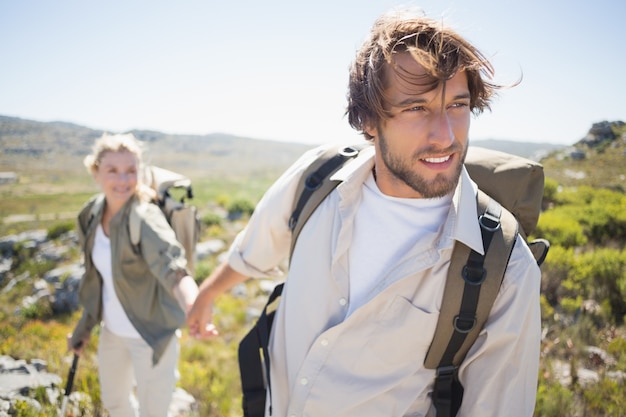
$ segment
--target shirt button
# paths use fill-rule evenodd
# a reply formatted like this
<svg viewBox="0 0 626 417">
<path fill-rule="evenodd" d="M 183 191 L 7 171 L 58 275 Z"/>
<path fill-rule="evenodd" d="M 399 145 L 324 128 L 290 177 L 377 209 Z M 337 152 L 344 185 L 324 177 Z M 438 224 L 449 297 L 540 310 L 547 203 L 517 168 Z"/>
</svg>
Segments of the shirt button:
<svg viewBox="0 0 626 417">
<path fill-rule="evenodd" d="M 308 383 L 309 382 L 307 378 L 305 377 L 304 377 L 300 379 L 300 384 L 304 386 L 306 386 Z"/>
<path fill-rule="evenodd" d="M 320 343 L 321 345 L 325 347 L 326 345 L 327 347 L 329 343 L 327 339 L 322 339 Z"/>
<path fill-rule="evenodd" d="M 341 298 L 339 299 L 339 303 L 341 306 L 345 306 L 347 304 L 347 300 L 345 298 Z"/>
</svg>

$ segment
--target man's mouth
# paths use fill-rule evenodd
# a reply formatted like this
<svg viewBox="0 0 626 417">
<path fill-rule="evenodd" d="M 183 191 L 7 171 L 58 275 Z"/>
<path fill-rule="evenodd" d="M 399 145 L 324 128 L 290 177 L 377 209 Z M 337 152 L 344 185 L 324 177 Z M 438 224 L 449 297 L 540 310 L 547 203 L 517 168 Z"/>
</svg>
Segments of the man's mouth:
<svg viewBox="0 0 626 417">
<path fill-rule="evenodd" d="M 430 163 L 437 163 L 435 164 L 447 162 L 451 157 L 451 155 L 446 155 L 448 156 L 439 157 L 435 157 L 423 158 L 424 161 Z"/>
</svg>

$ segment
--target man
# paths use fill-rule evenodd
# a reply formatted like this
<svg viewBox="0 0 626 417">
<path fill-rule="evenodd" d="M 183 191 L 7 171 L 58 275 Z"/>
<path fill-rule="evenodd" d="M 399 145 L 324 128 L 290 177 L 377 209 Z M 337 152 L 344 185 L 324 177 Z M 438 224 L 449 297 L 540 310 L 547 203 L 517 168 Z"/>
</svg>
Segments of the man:
<svg viewBox="0 0 626 417">
<path fill-rule="evenodd" d="M 334 175 L 343 182 L 320 204 L 302 229 L 293 253 L 280 305 L 277 311 L 270 340 L 271 390 L 266 407 L 272 406 L 272 416 L 432 416 L 436 414 L 430 398 L 436 373 L 422 364 L 435 330 L 454 242 L 459 240 L 482 254 L 483 249 L 476 208 L 476 187 L 463 166 L 467 148 L 471 112 L 478 114 L 489 106 L 489 100 L 498 87 L 488 81 L 493 69 L 483 55 L 458 35 L 438 22 L 406 12 L 388 13 L 377 20 L 350 70 L 348 115 L 350 123 L 375 145 L 361 152 L 357 158 Z M 465 392 L 458 416 L 532 416 L 534 408 L 540 345 L 540 313 L 538 301 L 540 271 L 523 239 L 517 239 L 501 288 L 486 325 L 458 371 Z M 218 334 L 210 320 L 214 297 L 250 277 L 278 276 L 278 266 L 289 254 L 291 234 L 288 223 L 299 177 L 320 151 L 305 153 L 268 191 L 258 205 L 246 228 L 237 236 L 230 250 L 228 260 L 201 284 L 201 292 L 187 320 L 192 333 L 201 338 Z"/>
</svg>

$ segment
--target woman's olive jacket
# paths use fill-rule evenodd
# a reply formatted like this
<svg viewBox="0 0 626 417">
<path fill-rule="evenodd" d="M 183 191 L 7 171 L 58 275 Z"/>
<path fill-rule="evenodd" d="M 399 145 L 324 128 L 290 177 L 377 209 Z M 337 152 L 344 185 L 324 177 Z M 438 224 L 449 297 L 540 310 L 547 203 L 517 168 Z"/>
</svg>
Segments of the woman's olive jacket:
<svg viewBox="0 0 626 417">
<path fill-rule="evenodd" d="M 177 240 L 174 233 L 158 206 L 148 203 L 141 203 L 133 196 L 110 221 L 109 230 L 114 288 L 123 308 L 131 322 L 141 336 L 153 349 L 153 363 L 157 363 L 177 329 L 184 325 L 185 313 L 177 301 L 173 289 L 184 276 L 188 275 L 184 250 Z M 79 299 L 83 307 L 83 313 L 73 333 L 71 342 L 73 346 L 89 336 L 93 328 L 102 321 L 102 279 L 93 262 L 92 255 L 96 228 L 101 221 L 105 205 L 104 195 L 100 194 L 87 201 L 77 218 L 77 230 L 80 244 L 83 251 L 85 272 L 78 289 Z M 132 210 L 140 219 L 140 241 L 136 246 L 131 243 L 129 228 L 129 220 Z"/>
</svg>

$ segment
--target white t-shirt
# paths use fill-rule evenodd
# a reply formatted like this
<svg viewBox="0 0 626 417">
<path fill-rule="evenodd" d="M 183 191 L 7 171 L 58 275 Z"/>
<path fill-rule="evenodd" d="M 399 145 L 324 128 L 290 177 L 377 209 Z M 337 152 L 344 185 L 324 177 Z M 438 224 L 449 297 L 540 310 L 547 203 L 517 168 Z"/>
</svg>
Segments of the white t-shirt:
<svg viewBox="0 0 626 417">
<path fill-rule="evenodd" d="M 103 318 L 104 324 L 108 330 L 117 335 L 122 337 L 137 338 L 141 337 L 130 321 L 123 308 L 115 292 L 113 284 L 111 247 L 110 240 L 105 234 L 100 223 L 96 231 L 95 240 L 92 252 L 93 263 L 103 279 L 102 297 L 103 309 Z"/>
<path fill-rule="evenodd" d="M 355 217 L 354 232 L 349 254 L 350 286 L 350 297 L 348 315 L 365 303 L 380 290 L 377 285 L 388 271 L 412 248 L 418 245 L 427 249 L 432 247 L 440 229 L 446 219 L 452 199 L 452 193 L 445 197 L 432 199 L 414 198 L 398 198 L 384 195 L 379 189 L 371 173 L 363 185 L 363 198 Z"/>
</svg>

